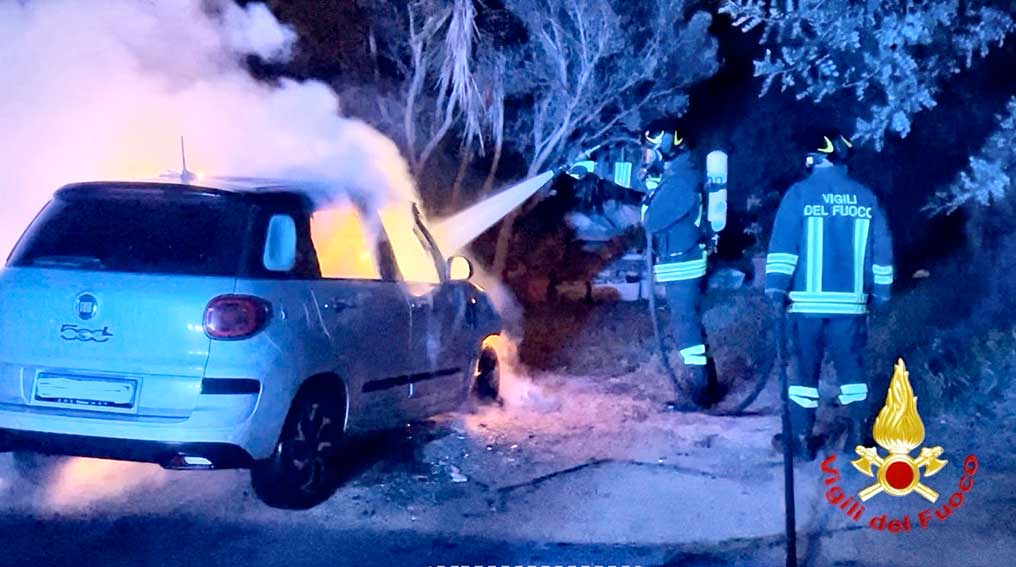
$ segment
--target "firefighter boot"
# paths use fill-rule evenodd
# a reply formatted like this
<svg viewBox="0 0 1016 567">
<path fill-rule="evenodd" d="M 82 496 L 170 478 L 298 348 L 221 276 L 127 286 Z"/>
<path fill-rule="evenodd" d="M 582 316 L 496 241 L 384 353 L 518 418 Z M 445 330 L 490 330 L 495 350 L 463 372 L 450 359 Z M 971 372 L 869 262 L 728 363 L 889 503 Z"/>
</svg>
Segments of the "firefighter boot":
<svg viewBox="0 0 1016 567">
<path fill-rule="evenodd" d="M 845 439 L 843 451 L 847 453 L 853 453 L 855 449 L 858 445 L 865 447 L 875 447 L 875 441 L 873 437 L 873 431 L 874 421 L 870 415 L 866 404 L 860 403 L 855 403 L 846 406 L 847 412 L 847 416 L 845 420 Z"/>
<path fill-rule="evenodd" d="M 792 452 L 795 457 L 805 462 L 810 462 L 815 460 L 818 452 L 822 447 L 824 443 L 823 437 L 809 434 L 792 435 L 791 444 Z M 778 452 L 782 453 L 784 449 L 783 433 L 778 433 L 772 439 L 772 446 Z"/>
<path fill-rule="evenodd" d="M 715 369 L 711 358 L 707 358 L 707 363 L 703 365 L 683 365 L 676 369 L 678 376 L 679 384 L 677 384 L 679 399 L 666 402 L 664 407 L 665 411 L 696 411 L 712 407 L 726 393 L 721 388 L 716 378 Z"/>
<path fill-rule="evenodd" d="M 686 365 L 680 355 L 675 351 L 667 354 L 669 364 L 672 371 L 672 377 L 675 381 L 673 385 L 675 398 L 664 402 L 663 411 L 676 412 L 693 412 L 699 409 L 692 401 L 693 390 L 692 385 L 698 383 L 699 378 L 697 374 L 700 367 Z"/>
<path fill-rule="evenodd" d="M 718 379 L 714 359 L 707 355 L 706 364 L 703 370 L 701 379 L 692 385 L 691 400 L 696 406 L 703 409 L 711 408 L 721 401 L 726 395 L 728 391 L 728 387 L 724 384 L 720 383 Z"/>
</svg>

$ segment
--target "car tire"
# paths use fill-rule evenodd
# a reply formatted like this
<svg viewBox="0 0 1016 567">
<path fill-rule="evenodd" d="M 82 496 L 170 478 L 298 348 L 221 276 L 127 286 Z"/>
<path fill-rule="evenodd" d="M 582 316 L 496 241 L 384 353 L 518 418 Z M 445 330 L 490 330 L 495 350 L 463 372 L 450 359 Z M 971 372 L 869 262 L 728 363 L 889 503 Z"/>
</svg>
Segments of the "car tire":
<svg viewBox="0 0 1016 567">
<path fill-rule="evenodd" d="M 482 403 L 500 403 L 500 366 L 497 353 L 494 348 L 487 346 L 482 349 L 478 358 L 472 391 L 475 398 Z"/>
<path fill-rule="evenodd" d="M 328 499 L 338 487 L 342 479 L 339 457 L 345 444 L 344 428 L 345 416 L 345 401 L 341 393 L 330 387 L 312 387 L 303 389 L 294 399 L 279 439 L 271 456 L 266 459 L 255 461 L 251 469 L 252 488 L 259 499 L 269 506 L 287 509 L 308 509 Z"/>
<path fill-rule="evenodd" d="M 12 453 L 13 467 L 20 478 L 34 485 L 42 486 L 51 481 L 62 463 L 65 461 L 65 457 L 28 452 L 16 451 Z"/>
</svg>

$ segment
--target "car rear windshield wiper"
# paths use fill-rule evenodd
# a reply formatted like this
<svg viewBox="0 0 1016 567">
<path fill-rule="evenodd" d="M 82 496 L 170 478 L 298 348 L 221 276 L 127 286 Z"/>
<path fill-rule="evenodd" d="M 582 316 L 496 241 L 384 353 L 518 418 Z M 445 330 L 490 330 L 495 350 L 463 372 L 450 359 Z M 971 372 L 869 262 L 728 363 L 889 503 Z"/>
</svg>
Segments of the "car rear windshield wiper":
<svg viewBox="0 0 1016 567">
<path fill-rule="evenodd" d="M 57 256 L 43 256 L 33 259 L 31 263 L 33 266 L 48 267 L 86 268 L 95 269 L 104 269 L 105 265 L 99 258 L 84 256 Z"/>
</svg>

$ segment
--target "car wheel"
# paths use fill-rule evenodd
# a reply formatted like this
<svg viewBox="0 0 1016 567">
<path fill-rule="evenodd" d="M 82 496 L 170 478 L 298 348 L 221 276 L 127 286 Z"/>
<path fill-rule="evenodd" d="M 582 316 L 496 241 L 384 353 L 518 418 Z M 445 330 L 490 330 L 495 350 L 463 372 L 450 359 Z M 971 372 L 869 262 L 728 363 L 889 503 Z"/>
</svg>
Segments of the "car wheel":
<svg viewBox="0 0 1016 567">
<path fill-rule="evenodd" d="M 482 349 L 478 359 L 473 386 L 473 394 L 480 402 L 496 402 L 500 400 L 499 394 L 500 384 L 500 367 L 496 350 L 488 345 Z"/>
<path fill-rule="evenodd" d="M 257 496 L 269 506 L 290 509 L 305 509 L 315 506 L 330 497 L 339 485 L 341 474 L 338 457 L 344 444 L 345 405 L 342 396 L 332 388 L 311 388 L 298 394 L 291 407 L 278 442 L 271 456 L 255 462 L 251 469 L 252 486 Z"/>
<path fill-rule="evenodd" d="M 12 454 L 14 469 L 19 477 L 35 485 L 44 485 L 52 479 L 65 458 L 60 456 L 47 455 L 31 452 L 16 451 Z"/>
</svg>

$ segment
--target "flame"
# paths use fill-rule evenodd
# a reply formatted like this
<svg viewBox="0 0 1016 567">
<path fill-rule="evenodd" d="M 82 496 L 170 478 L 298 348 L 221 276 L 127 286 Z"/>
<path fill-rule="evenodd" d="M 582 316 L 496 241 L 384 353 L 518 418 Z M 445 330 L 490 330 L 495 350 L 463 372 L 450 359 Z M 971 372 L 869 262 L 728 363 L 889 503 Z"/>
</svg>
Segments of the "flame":
<svg viewBox="0 0 1016 567">
<path fill-rule="evenodd" d="M 378 216 L 366 215 L 352 202 L 344 201 L 314 212 L 311 221 L 311 234 L 323 277 L 329 278 L 352 279 L 381 279 L 376 246 L 379 237 L 385 239 L 392 249 L 396 263 L 409 292 L 414 295 L 421 295 L 431 291 L 432 285 L 440 283 L 440 262 L 443 261 L 418 230 L 411 203 L 397 202 L 386 205 L 377 212 Z M 379 217 L 384 230 L 368 219 Z"/>
<path fill-rule="evenodd" d="M 518 349 L 519 340 L 505 332 L 500 335 L 492 335 L 483 340 L 483 346 L 492 348 L 497 352 L 500 376 L 499 393 L 507 409 L 525 408 L 540 411 L 555 411 L 560 408 L 560 402 L 555 395 L 549 392 L 533 381 L 528 368 L 519 360 Z M 491 420 L 489 414 L 484 414 L 483 419 Z M 510 411 L 506 417 L 510 419 L 512 415 Z"/>
<path fill-rule="evenodd" d="M 913 392 L 903 359 L 899 359 L 893 374 L 885 404 L 876 419 L 873 431 L 873 435 L 878 444 L 892 453 L 907 454 L 923 442 L 925 434 L 924 426 L 918 413 L 916 403 L 917 399 Z"/>
<path fill-rule="evenodd" d="M 326 209 L 316 211 L 311 218 L 311 234 L 322 274 L 325 278 L 355 278 L 380 279 L 378 264 L 373 253 L 375 240 L 357 208 L 350 203 L 346 203 Z"/>
<path fill-rule="evenodd" d="M 506 377 L 508 382 L 513 382 L 517 379 L 523 379 L 527 378 L 527 371 L 520 361 L 518 354 L 518 341 L 505 332 L 504 334 L 488 336 L 482 343 L 482 347 L 487 348 L 493 348 L 497 354 L 501 383 L 502 387 L 506 385 Z"/>
<path fill-rule="evenodd" d="M 379 212 L 382 224 L 395 256 L 396 262 L 410 293 L 416 295 L 429 290 L 429 286 L 422 286 L 418 292 L 413 284 L 440 284 L 440 275 L 435 259 L 426 240 L 416 227 L 416 220 L 410 203 L 395 203 L 383 207 Z"/>
<path fill-rule="evenodd" d="M 125 499 L 131 492 L 145 488 L 149 489 L 163 485 L 167 479 L 167 472 L 158 466 L 146 463 L 128 462 L 86 458 L 72 458 L 61 465 L 48 489 L 47 502 L 51 507 L 61 510 L 71 510 L 82 509 L 101 501 Z"/>
</svg>

